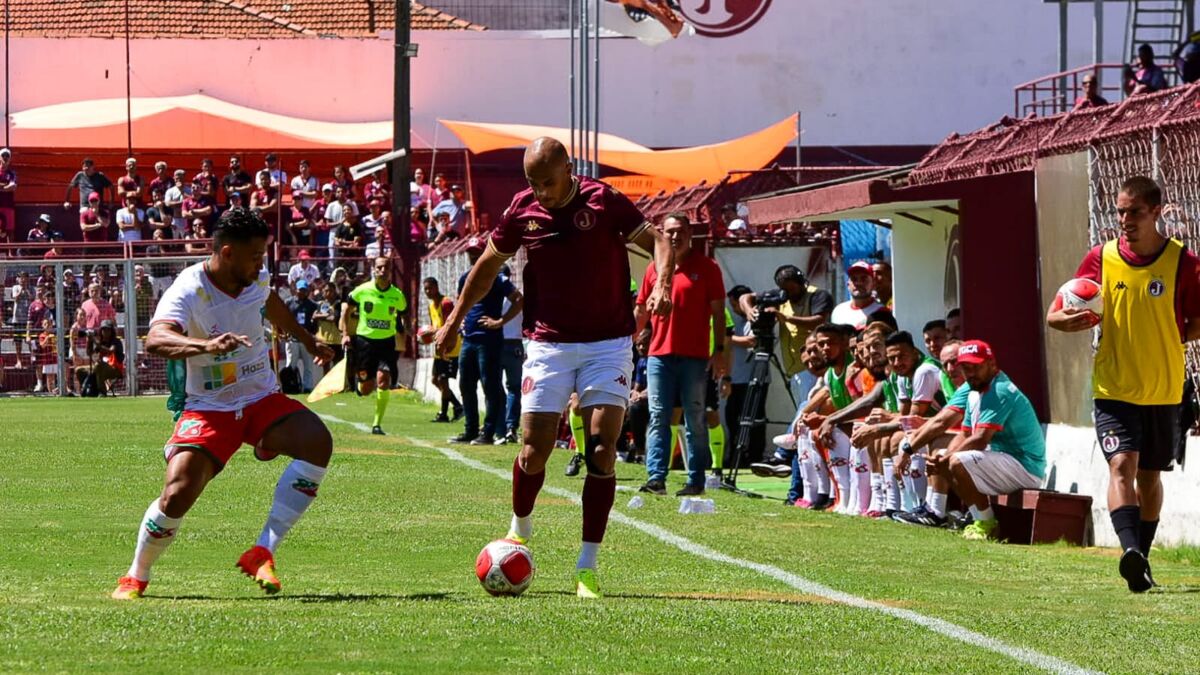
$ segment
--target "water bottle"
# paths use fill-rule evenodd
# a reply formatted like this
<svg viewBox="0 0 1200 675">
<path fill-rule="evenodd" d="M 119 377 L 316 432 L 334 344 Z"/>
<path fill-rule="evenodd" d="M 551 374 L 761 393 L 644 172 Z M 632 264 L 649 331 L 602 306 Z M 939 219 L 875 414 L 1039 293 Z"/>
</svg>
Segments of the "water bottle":
<svg viewBox="0 0 1200 675">
<path fill-rule="evenodd" d="M 637 509 L 641 508 L 645 504 L 643 499 L 640 495 L 636 495 L 630 499 L 627 506 L 631 509 Z"/>
</svg>

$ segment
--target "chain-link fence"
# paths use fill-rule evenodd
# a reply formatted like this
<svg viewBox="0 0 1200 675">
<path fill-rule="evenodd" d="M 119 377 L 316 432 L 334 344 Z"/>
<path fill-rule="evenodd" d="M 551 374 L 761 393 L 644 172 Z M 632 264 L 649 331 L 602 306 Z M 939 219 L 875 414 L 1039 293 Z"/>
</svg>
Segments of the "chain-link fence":
<svg viewBox="0 0 1200 675">
<path fill-rule="evenodd" d="M 166 392 L 166 360 L 145 353 L 144 341 L 159 300 L 184 268 L 205 258 L 203 254 L 118 259 L 72 258 L 0 260 L 0 277 L 4 286 L 4 329 L 0 333 L 0 360 L 3 364 L 0 393 L 41 393 L 64 396 L 79 395 L 91 388 L 100 395 L 130 395 Z"/>
<path fill-rule="evenodd" d="M 473 23 L 485 26 L 491 30 L 551 30 L 568 28 L 569 8 L 569 0 L 438 0 L 435 5 L 439 10 Z"/>
<path fill-rule="evenodd" d="M 471 262 L 465 250 L 459 250 L 445 254 L 422 259 L 422 279 L 432 277 L 437 279 L 439 288 L 442 294 L 453 299 L 457 297 L 459 280 L 471 269 Z M 506 263 L 513 283 L 519 288 L 523 288 L 523 271 L 526 260 L 525 249 L 521 248 L 515 256 Z M 432 326 L 427 298 L 422 298 L 418 305 L 418 325 L 423 326 Z M 418 356 L 431 359 L 434 355 L 434 345 L 419 344 Z"/>
</svg>

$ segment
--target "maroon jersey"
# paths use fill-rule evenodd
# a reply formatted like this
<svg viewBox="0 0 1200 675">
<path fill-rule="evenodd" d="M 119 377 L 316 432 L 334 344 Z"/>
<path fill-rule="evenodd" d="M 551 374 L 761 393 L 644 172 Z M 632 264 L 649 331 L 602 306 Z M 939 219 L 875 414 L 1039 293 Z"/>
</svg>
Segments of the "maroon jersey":
<svg viewBox="0 0 1200 675">
<path fill-rule="evenodd" d="M 626 243 L 635 238 L 649 225 L 642 214 L 627 197 L 602 182 L 586 177 L 576 177 L 575 191 L 565 207 L 549 210 L 542 207 L 529 188 L 517 194 L 490 237 L 489 244 L 495 253 L 509 258 L 523 245 L 528 259 L 523 274 L 525 303 L 523 313 L 523 333 L 536 341 L 570 343 L 593 342 L 629 336 L 634 332 L 633 304 L 630 292 L 630 272 Z"/>
</svg>

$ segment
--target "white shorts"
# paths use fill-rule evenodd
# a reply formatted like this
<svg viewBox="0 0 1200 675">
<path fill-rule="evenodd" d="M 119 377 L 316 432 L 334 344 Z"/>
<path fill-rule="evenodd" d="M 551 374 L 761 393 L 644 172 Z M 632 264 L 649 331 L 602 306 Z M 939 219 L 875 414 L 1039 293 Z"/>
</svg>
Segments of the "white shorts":
<svg viewBox="0 0 1200 675">
<path fill-rule="evenodd" d="M 58 374 L 58 368 L 57 364 L 43 364 L 42 369 L 42 374 Z"/>
<path fill-rule="evenodd" d="M 1041 487 L 1042 480 L 1031 474 L 1012 456 L 999 451 L 986 451 L 973 450 L 959 452 L 954 454 L 969 473 L 977 489 L 984 495 L 1004 495 L 1023 489 L 1037 489 Z"/>
<path fill-rule="evenodd" d="M 631 337 L 625 337 L 589 343 L 556 343 L 529 341 L 527 348 L 527 356 L 523 366 L 521 411 L 529 413 L 560 413 L 567 407 L 571 393 L 578 392 L 581 407 L 604 405 L 624 407 L 628 404 L 633 366 Z"/>
</svg>

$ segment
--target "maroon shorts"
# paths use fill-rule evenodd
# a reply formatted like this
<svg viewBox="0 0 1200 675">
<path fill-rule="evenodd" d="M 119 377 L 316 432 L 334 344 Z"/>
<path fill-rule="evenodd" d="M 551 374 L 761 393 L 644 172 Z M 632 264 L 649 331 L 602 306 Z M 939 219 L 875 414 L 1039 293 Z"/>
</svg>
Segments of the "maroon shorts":
<svg viewBox="0 0 1200 675">
<path fill-rule="evenodd" d="M 244 443 L 253 446 L 258 444 L 267 430 L 288 415 L 306 409 L 303 404 L 279 392 L 275 392 L 238 411 L 186 411 L 180 416 L 172 436 L 164 447 L 165 458 L 169 462 L 176 453 L 183 449 L 199 449 L 216 461 L 220 470 Z"/>
</svg>

